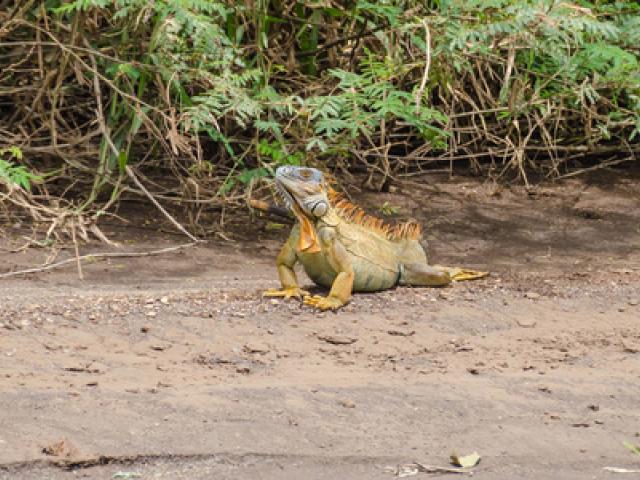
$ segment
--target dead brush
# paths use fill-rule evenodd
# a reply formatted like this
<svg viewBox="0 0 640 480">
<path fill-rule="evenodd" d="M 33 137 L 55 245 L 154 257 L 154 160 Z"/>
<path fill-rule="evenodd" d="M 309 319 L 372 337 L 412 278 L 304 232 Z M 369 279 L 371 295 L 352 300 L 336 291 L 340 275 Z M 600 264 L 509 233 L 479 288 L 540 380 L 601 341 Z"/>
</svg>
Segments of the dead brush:
<svg viewBox="0 0 640 480">
<path fill-rule="evenodd" d="M 180 231 L 195 240 L 192 230 L 210 234 L 208 211 L 223 225 L 225 208 L 243 205 L 248 195 L 264 196 L 268 190 L 264 181 L 278 165 L 306 163 L 343 173 L 363 173 L 365 187 L 385 190 L 393 180 L 430 171 L 463 168 L 504 181 L 529 182 L 533 172 L 537 178 L 560 178 L 637 159 L 640 148 L 640 120 L 638 38 L 640 12 L 636 2 L 627 1 L 584 8 L 566 2 L 505 0 L 497 10 L 492 2 L 454 2 L 447 7 L 436 2 L 293 2 L 159 1 L 83 1 L 0 0 L 0 148 L 16 146 L 25 154 L 19 165 L 45 180 L 33 185 L 33 193 L 5 191 L 2 202 L 6 215 L 18 210 L 30 216 L 50 236 L 102 237 L 96 227 L 102 213 L 116 211 L 122 199 L 143 198 Z M 187 230 L 174 217 L 176 210 L 191 222 Z"/>
</svg>

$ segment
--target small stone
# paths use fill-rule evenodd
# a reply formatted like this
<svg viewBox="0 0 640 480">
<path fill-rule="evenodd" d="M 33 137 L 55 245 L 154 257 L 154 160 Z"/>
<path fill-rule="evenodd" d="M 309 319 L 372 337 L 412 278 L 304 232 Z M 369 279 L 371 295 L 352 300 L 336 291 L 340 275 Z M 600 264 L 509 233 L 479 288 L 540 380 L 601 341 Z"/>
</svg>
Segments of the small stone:
<svg viewBox="0 0 640 480">
<path fill-rule="evenodd" d="M 161 296 L 160 302 L 165 305 L 168 305 L 169 303 L 169 298 L 166 296 L 162 297 Z"/>
<path fill-rule="evenodd" d="M 524 296 L 529 299 L 539 299 L 541 295 L 535 292 L 526 292 Z"/>
<path fill-rule="evenodd" d="M 141 325 L 140 331 L 143 333 L 148 333 L 150 330 L 151 329 L 150 325 L 143 325 L 142 327 Z"/>
<path fill-rule="evenodd" d="M 587 408 L 593 411 L 599 411 L 600 409 L 599 405 L 593 404 L 589 404 Z"/>
<path fill-rule="evenodd" d="M 157 316 L 157 312 L 153 311 L 150 311 L 146 312 L 146 314 L 147 317 L 152 317 L 152 318 Z"/>
<path fill-rule="evenodd" d="M 640 300 L 636 299 L 632 299 L 628 301 L 628 304 L 631 306 L 637 306 L 640 302 Z"/>
<path fill-rule="evenodd" d="M 338 403 L 345 408 L 355 408 L 356 406 L 355 402 L 349 399 L 342 399 L 344 400 L 340 400 Z"/>
<path fill-rule="evenodd" d="M 278 299 L 273 298 L 273 299 L 270 300 L 270 303 L 273 305 L 278 305 L 280 303 Z"/>
</svg>

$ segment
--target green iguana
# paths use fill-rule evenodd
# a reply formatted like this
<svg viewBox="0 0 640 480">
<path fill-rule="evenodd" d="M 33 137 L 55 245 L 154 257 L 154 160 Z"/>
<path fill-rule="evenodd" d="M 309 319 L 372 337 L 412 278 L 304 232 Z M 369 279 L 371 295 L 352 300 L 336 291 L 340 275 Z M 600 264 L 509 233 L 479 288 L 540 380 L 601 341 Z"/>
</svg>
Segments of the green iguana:
<svg viewBox="0 0 640 480">
<path fill-rule="evenodd" d="M 282 290 L 270 289 L 263 294 L 270 297 L 299 298 L 304 297 L 304 303 L 323 310 L 340 308 L 348 302 L 353 291 L 369 292 L 387 289 L 400 285 L 437 287 L 448 285 L 454 280 L 464 280 L 484 277 L 488 273 L 428 265 L 425 250 L 421 243 L 421 231 L 419 225 L 409 222 L 393 227 L 384 224 L 382 220 L 364 214 L 362 210 L 344 199 L 326 184 L 322 172 L 313 168 L 282 166 L 276 170 L 275 185 L 298 221 L 277 258 L 277 268 L 282 286 Z M 311 296 L 299 287 L 294 268 L 297 261 L 302 264 L 307 274 L 315 284 L 331 289 L 327 297 Z"/>
</svg>

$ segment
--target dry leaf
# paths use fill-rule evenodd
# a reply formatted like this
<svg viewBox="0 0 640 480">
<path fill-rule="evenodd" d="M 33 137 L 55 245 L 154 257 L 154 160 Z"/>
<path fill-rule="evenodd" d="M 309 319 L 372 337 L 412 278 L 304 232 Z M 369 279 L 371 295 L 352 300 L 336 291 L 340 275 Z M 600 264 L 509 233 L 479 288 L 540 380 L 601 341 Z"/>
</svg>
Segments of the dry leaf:
<svg viewBox="0 0 640 480">
<path fill-rule="evenodd" d="M 466 468 L 470 468 L 476 466 L 480 462 L 481 456 L 476 452 L 472 452 L 474 453 L 464 456 L 459 456 L 455 453 L 451 455 L 450 459 L 452 464 L 459 467 Z"/>
<path fill-rule="evenodd" d="M 630 469 L 614 467 L 603 467 L 603 470 L 614 473 L 640 473 L 640 470 L 636 469 Z"/>
</svg>

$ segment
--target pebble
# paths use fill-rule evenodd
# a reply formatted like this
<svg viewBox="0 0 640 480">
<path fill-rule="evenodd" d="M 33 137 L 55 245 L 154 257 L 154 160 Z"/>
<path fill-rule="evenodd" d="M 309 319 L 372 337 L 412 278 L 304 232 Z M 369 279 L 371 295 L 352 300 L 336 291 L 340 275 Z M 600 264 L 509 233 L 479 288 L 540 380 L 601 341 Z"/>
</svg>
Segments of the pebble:
<svg viewBox="0 0 640 480">
<path fill-rule="evenodd" d="M 355 408 L 356 406 L 355 402 L 349 399 L 342 399 L 344 400 L 340 400 L 339 403 L 340 405 L 346 408 Z"/>
<path fill-rule="evenodd" d="M 634 298 L 634 299 L 629 300 L 628 303 L 631 306 L 637 306 L 640 302 L 640 300 Z"/>
<path fill-rule="evenodd" d="M 524 296 L 529 299 L 539 299 L 541 295 L 535 292 L 526 292 Z"/>
</svg>

